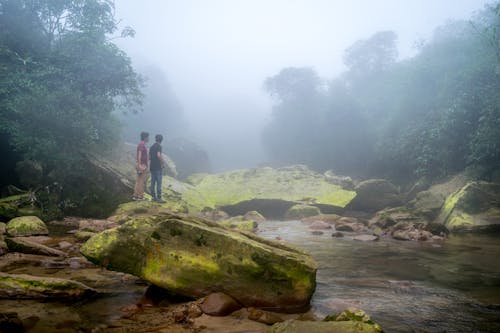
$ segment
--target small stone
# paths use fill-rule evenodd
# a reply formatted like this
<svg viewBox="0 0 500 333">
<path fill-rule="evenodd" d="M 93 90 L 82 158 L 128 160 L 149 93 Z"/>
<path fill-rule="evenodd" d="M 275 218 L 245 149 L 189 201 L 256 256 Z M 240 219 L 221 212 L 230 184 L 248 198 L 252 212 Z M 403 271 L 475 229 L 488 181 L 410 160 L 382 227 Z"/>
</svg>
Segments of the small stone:
<svg viewBox="0 0 500 333">
<path fill-rule="evenodd" d="M 309 227 L 310 229 L 317 230 L 331 229 L 332 228 L 331 225 L 325 222 L 321 221 L 314 221 Z"/>
<path fill-rule="evenodd" d="M 324 233 L 324 232 L 319 230 L 315 230 L 310 233 L 313 235 L 323 235 Z"/>
<path fill-rule="evenodd" d="M 203 301 L 200 306 L 201 309 L 205 314 L 213 316 L 225 316 L 241 308 L 241 306 L 230 296 L 220 292 L 216 293 L 213 293 L 207 296 Z"/>
<path fill-rule="evenodd" d="M 64 250 L 72 247 L 74 245 L 70 243 L 65 241 L 60 241 L 58 245 L 59 249 Z"/>
<path fill-rule="evenodd" d="M 188 305 L 188 309 L 187 310 L 188 312 L 187 317 L 191 319 L 199 317 L 203 314 L 203 312 L 198 304 L 197 304 L 193 302 Z"/>
<path fill-rule="evenodd" d="M 333 233 L 332 232 L 332 237 L 336 237 L 339 238 L 344 237 L 343 233 L 342 233 L 338 231 Z"/>
</svg>

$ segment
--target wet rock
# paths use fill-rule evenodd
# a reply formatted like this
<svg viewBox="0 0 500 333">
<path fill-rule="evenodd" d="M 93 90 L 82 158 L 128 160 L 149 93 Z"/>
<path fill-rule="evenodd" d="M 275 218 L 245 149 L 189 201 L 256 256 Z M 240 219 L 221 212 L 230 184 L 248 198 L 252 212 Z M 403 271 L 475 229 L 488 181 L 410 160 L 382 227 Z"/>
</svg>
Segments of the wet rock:
<svg viewBox="0 0 500 333">
<path fill-rule="evenodd" d="M 18 316 L 18 314 L 14 312 L 3 312 L 5 313 L 0 313 L 0 333 L 21 333 L 25 332 L 25 329 L 23 323 Z"/>
<path fill-rule="evenodd" d="M 366 314 L 363 310 L 354 308 L 348 308 L 340 313 L 326 316 L 323 320 L 325 322 L 345 322 L 362 323 L 370 326 L 368 330 L 370 332 L 378 332 L 382 333 L 383 332 L 382 328 L 371 320 L 370 316 Z M 362 329 L 361 332 L 365 332 Z"/>
<path fill-rule="evenodd" d="M 354 218 L 342 217 L 342 218 L 338 220 L 335 224 L 335 228 L 337 231 L 354 232 L 360 232 L 364 230 L 365 228 L 364 224 L 357 222 L 358 220 Z"/>
<path fill-rule="evenodd" d="M 366 235 L 358 235 L 354 237 L 353 236 L 353 240 L 362 241 L 375 241 L 379 239 L 379 237 L 374 235 L 370 235 L 364 234 Z"/>
<path fill-rule="evenodd" d="M 252 220 L 247 220 L 242 216 L 237 216 L 226 220 L 218 221 L 217 223 L 223 226 L 228 228 L 237 230 L 242 231 L 254 232 L 257 228 L 258 226 L 257 222 L 256 222 Z"/>
<path fill-rule="evenodd" d="M 343 233 L 342 233 L 338 231 L 333 233 L 332 232 L 332 237 L 334 237 L 339 238 L 344 237 Z"/>
<path fill-rule="evenodd" d="M 203 313 L 203 312 L 199 305 L 195 302 L 192 302 L 188 304 L 187 311 L 187 315 L 189 319 L 192 319 L 200 317 Z"/>
<path fill-rule="evenodd" d="M 19 237 L 9 238 L 8 236 L 5 240 L 10 251 L 13 252 L 18 252 L 27 254 L 31 254 L 53 256 L 66 256 L 66 253 L 61 251 L 32 241 L 26 237 Z"/>
<path fill-rule="evenodd" d="M 372 325 L 365 323 L 353 321 L 307 321 L 293 320 L 294 319 L 274 324 L 269 331 L 271 333 L 303 333 L 307 332 L 322 333 L 379 333 L 383 332 Z"/>
<path fill-rule="evenodd" d="M 3 236 L 1 234 L 0 237 L 0 256 L 2 256 L 9 252 L 8 246 L 7 245 L 5 241 Z"/>
<path fill-rule="evenodd" d="M 329 170 L 324 173 L 324 175 L 327 181 L 333 184 L 338 185 L 345 189 L 350 190 L 354 190 L 355 186 L 353 180 L 350 178 L 352 177 L 336 175 L 332 170 Z"/>
<path fill-rule="evenodd" d="M 298 204 L 300 205 L 295 205 L 289 208 L 287 212 L 285 214 L 285 218 L 290 220 L 297 219 L 301 219 L 307 217 L 320 215 L 321 213 L 318 207 L 308 205 Z"/>
<path fill-rule="evenodd" d="M 80 230 L 79 230 L 74 233 L 74 237 L 80 242 L 84 242 L 86 241 L 94 235 L 96 234 L 95 232 Z"/>
<path fill-rule="evenodd" d="M 215 223 L 190 216 L 164 214 L 148 217 L 138 217 L 117 228 L 107 230 L 94 236 L 85 243 L 80 250 L 90 261 L 104 266 L 109 269 L 129 273 L 151 282 L 174 293 L 193 298 L 200 298 L 214 292 L 223 292 L 231 296 L 244 306 L 265 307 L 280 309 L 284 311 L 300 311 L 307 307 L 315 287 L 316 263 L 310 256 L 288 246 L 247 233 L 234 232 Z"/>
<path fill-rule="evenodd" d="M 64 250 L 71 248 L 73 245 L 73 244 L 66 241 L 62 241 L 58 243 L 58 245 L 59 249 Z"/>
<path fill-rule="evenodd" d="M 356 197 L 350 202 L 346 208 L 350 210 L 370 212 L 374 212 L 389 207 L 401 206 L 402 202 L 399 191 L 395 186 L 386 180 L 382 179 L 370 179 L 360 183 L 355 187 Z"/>
<path fill-rule="evenodd" d="M 48 235 L 48 231 L 47 227 L 44 222 L 35 216 L 24 216 L 22 217 L 18 217 L 11 220 L 7 223 L 6 229 L 8 235 L 16 237 L 19 236 L 27 236 L 44 235 Z"/>
<path fill-rule="evenodd" d="M 17 206 L 11 203 L 5 202 L 0 202 L 0 221 L 8 221 L 17 216 L 17 212 L 18 210 Z"/>
<path fill-rule="evenodd" d="M 6 224 L 2 222 L 0 222 L 0 236 L 5 234 L 6 232 Z"/>
<path fill-rule="evenodd" d="M 276 323 L 284 321 L 283 320 L 283 318 L 277 314 L 259 309 L 252 308 L 248 308 L 248 319 L 256 321 L 268 325 L 272 325 Z"/>
<path fill-rule="evenodd" d="M 316 230 L 320 230 L 331 229 L 332 227 L 331 225 L 325 222 L 321 221 L 315 221 L 317 222 L 313 222 L 309 227 L 309 229 Z"/>
<path fill-rule="evenodd" d="M 378 212 L 369 220 L 368 225 L 370 227 L 379 227 L 383 229 L 389 228 L 401 222 L 413 222 L 415 221 L 424 222 L 424 220 L 408 211 L 407 207 L 395 207 L 397 208 L 385 209 Z"/>
<path fill-rule="evenodd" d="M 451 231 L 465 231 L 496 230 L 500 228 L 500 184 L 478 181 L 468 183 L 458 191 L 448 196 L 440 212 L 436 222 L 443 224 Z"/>
<path fill-rule="evenodd" d="M 266 219 L 263 215 L 256 211 L 249 211 L 242 217 L 247 220 L 252 220 L 258 223 L 266 221 Z"/>
<path fill-rule="evenodd" d="M 313 235 L 323 235 L 324 233 L 324 232 L 319 230 L 315 230 L 310 233 Z"/>
<path fill-rule="evenodd" d="M 220 292 L 216 293 L 213 293 L 209 295 L 204 299 L 200 305 L 200 308 L 205 314 L 213 316 L 225 316 L 241 308 L 241 305 L 234 299 L 230 296 Z"/>
<path fill-rule="evenodd" d="M 85 298 L 96 293 L 93 289 L 79 282 L 58 278 L 38 277 L 22 274 L 12 274 L 0 273 L 0 298 L 19 299 L 54 299 L 75 300 Z"/>
</svg>

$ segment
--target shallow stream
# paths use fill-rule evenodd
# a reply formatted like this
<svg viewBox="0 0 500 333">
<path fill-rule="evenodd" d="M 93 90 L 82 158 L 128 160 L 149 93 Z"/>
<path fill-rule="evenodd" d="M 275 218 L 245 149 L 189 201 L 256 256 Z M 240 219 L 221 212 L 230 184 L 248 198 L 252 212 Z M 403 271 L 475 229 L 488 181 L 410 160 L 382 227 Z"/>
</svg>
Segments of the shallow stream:
<svg viewBox="0 0 500 333">
<path fill-rule="evenodd" d="M 336 312 L 351 306 L 363 309 L 388 332 L 500 332 L 500 235 L 453 235 L 443 242 L 408 242 L 389 239 L 368 242 L 354 241 L 352 237 L 334 238 L 331 230 L 325 230 L 324 235 L 312 235 L 307 226 L 299 221 L 277 222 L 268 221 L 259 225 L 259 236 L 282 239 L 311 254 L 318 261 L 317 287 L 312 303 L 314 312 L 320 316 Z"/>
</svg>

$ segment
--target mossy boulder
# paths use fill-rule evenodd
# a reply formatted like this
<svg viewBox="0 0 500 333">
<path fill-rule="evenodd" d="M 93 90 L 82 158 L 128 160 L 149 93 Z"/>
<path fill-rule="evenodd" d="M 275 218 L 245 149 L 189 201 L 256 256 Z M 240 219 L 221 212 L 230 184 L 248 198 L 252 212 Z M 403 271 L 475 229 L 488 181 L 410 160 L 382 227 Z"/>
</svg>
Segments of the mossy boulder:
<svg viewBox="0 0 500 333">
<path fill-rule="evenodd" d="M 247 220 L 252 220 L 258 223 L 266 221 L 266 218 L 261 214 L 257 211 L 253 210 L 255 211 L 250 211 L 246 213 L 243 217 Z"/>
<path fill-rule="evenodd" d="M 46 224 L 36 216 L 21 216 L 23 217 L 18 217 L 11 220 L 7 223 L 7 233 L 11 236 L 24 236 L 47 235 L 48 231 Z"/>
<path fill-rule="evenodd" d="M 369 212 L 375 212 L 390 207 L 396 207 L 402 205 L 402 200 L 398 188 L 385 179 L 371 179 L 359 183 L 355 188 L 356 197 L 348 204 L 347 208 L 351 210 Z"/>
<path fill-rule="evenodd" d="M 18 210 L 17 206 L 11 203 L 5 202 L 0 202 L 0 221 L 4 221 L 6 222 L 17 216 L 17 210 Z"/>
<path fill-rule="evenodd" d="M 252 232 L 256 230 L 259 224 L 255 221 L 246 219 L 242 216 L 237 216 L 225 220 L 217 221 L 218 224 L 225 227 L 241 231 L 245 231 Z"/>
<path fill-rule="evenodd" d="M 76 300 L 88 297 L 95 294 L 95 290 L 81 283 L 75 281 L 57 278 L 42 277 L 38 277 L 30 275 L 18 274 L 8 274 L 0 272 L 0 298 L 17 299 L 43 299 Z"/>
<path fill-rule="evenodd" d="M 322 213 L 321 212 L 318 207 L 307 205 L 298 204 L 300 205 L 295 205 L 289 208 L 285 215 L 285 218 L 292 220 L 292 219 L 296 219 L 296 220 L 308 217 L 320 215 Z"/>
<path fill-rule="evenodd" d="M 310 299 L 315 289 L 316 263 L 310 256 L 298 250 L 270 240 L 266 240 L 249 233 L 241 233 L 224 228 L 213 222 L 189 216 L 161 213 L 155 216 L 137 217 L 117 228 L 104 231 L 90 238 L 81 248 L 81 253 L 91 261 L 109 269 L 132 274 L 179 295 L 196 298 L 208 295 L 214 292 L 223 292 L 233 297 L 242 305 L 285 311 L 301 311 L 308 307 Z"/>
<path fill-rule="evenodd" d="M 409 202 L 408 206 L 412 209 L 414 213 L 427 219 L 432 221 L 438 216 L 443 205 L 447 197 L 453 193 L 459 190 L 468 183 L 466 175 L 461 173 L 442 181 L 429 187 L 428 189 L 417 193 L 414 199 Z"/>
<path fill-rule="evenodd" d="M 444 204 L 436 221 L 445 225 L 451 231 L 476 231 L 496 229 L 500 228 L 500 184 L 477 181 L 468 183 L 458 191 L 448 196 Z"/>
<path fill-rule="evenodd" d="M 268 167 L 237 170 L 221 174 L 211 175 L 207 174 L 190 176 L 187 181 L 193 185 L 182 194 L 182 198 L 189 204 L 192 210 L 201 210 L 205 207 L 214 208 L 220 207 L 234 215 L 243 214 L 253 207 L 244 206 L 244 211 L 234 214 L 230 212 L 225 208 L 254 200 L 278 200 L 289 202 L 285 210 L 298 203 L 313 205 L 324 205 L 338 207 L 344 207 L 356 196 L 355 192 L 343 189 L 340 185 L 329 183 L 325 176 L 314 172 L 303 166 L 294 166 L 276 169 Z M 253 208 L 267 215 L 264 211 Z"/>
</svg>

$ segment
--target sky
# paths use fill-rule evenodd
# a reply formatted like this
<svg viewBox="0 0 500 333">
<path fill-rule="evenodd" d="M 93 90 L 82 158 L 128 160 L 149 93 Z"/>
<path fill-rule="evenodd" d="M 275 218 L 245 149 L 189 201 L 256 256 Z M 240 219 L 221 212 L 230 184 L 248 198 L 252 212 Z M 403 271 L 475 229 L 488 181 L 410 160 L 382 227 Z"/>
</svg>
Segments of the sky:
<svg viewBox="0 0 500 333">
<path fill-rule="evenodd" d="M 271 115 L 272 101 L 262 88 L 263 81 L 286 67 L 313 67 L 324 79 L 333 78 L 344 70 L 342 61 L 343 51 L 357 40 L 368 38 L 377 31 L 392 30 L 397 33 L 400 58 L 411 57 L 415 52 L 414 43 L 430 38 L 435 28 L 451 19 L 467 19 L 486 4 L 486 0 L 249 0 L 115 0 L 116 17 L 121 21 L 120 26 L 131 26 L 136 32 L 135 38 L 119 39 L 116 43 L 127 52 L 137 66 L 156 65 L 164 71 L 183 108 L 190 126 L 187 135 L 208 151 L 215 172 L 263 164 L 267 159 L 260 142 L 260 131 Z"/>
</svg>

